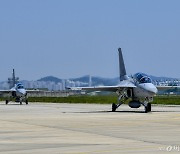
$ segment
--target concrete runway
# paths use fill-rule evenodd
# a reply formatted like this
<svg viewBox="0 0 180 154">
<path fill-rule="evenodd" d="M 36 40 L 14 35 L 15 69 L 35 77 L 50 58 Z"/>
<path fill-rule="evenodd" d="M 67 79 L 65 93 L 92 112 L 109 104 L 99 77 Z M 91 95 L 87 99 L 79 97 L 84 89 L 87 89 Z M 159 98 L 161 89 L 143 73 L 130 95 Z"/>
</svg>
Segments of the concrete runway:
<svg viewBox="0 0 180 154">
<path fill-rule="evenodd" d="M 28 105 L 21 105 L 13 103 L 5 106 L 4 102 L 0 102 L 0 153 L 17 154 L 30 154 L 41 153 L 54 154 L 69 153 L 73 154 L 80 153 L 119 153 L 143 153 L 168 153 L 168 151 L 175 153 L 180 153 L 180 106 L 152 106 L 152 113 L 144 113 L 144 108 L 136 109 L 130 109 L 127 105 L 123 105 L 115 112 L 110 112 L 111 108 L 111 105 L 83 104 L 55 104 L 35 103 L 31 103 Z"/>
</svg>

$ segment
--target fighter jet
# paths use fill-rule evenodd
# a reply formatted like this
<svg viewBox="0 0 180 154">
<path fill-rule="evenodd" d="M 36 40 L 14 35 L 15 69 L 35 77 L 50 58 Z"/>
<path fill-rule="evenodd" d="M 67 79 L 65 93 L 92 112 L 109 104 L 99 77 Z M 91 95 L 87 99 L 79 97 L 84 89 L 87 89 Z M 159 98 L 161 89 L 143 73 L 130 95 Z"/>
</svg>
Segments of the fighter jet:
<svg viewBox="0 0 180 154">
<path fill-rule="evenodd" d="M 68 89 L 74 90 L 78 90 L 95 91 L 105 91 L 116 92 L 118 96 L 118 102 L 117 104 L 113 103 L 112 106 L 112 111 L 115 112 L 118 107 L 125 102 L 125 101 L 130 100 L 128 104 L 130 108 L 138 108 L 142 105 L 143 105 L 145 109 L 145 113 L 150 112 L 151 112 L 151 103 L 153 100 L 153 96 L 157 95 L 158 89 L 171 89 L 176 87 L 168 86 L 160 86 L 156 87 L 152 82 L 151 78 L 147 75 L 143 73 L 137 73 L 134 75 L 130 77 L 126 74 L 126 70 L 122 53 L 121 48 L 118 49 L 119 55 L 119 59 L 120 79 L 120 83 L 116 86 L 105 86 L 85 87 L 72 87 Z"/>
<path fill-rule="evenodd" d="M 37 90 L 26 90 L 23 85 L 22 83 L 18 82 L 18 79 L 20 78 L 16 78 L 15 75 L 15 71 L 13 68 L 12 77 L 13 78 L 9 78 L 10 89 L 8 90 L 0 90 L 0 93 L 7 94 L 8 94 L 8 100 L 7 98 L 5 103 L 8 104 L 10 100 L 15 99 L 15 102 L 19 102 L 20 104 L 21 106 L 23 101 L 24 102 L 27 104 L 28 104 L 28 100 L 27 93 L 30 92 L 39 91 Z"/>
</svg>

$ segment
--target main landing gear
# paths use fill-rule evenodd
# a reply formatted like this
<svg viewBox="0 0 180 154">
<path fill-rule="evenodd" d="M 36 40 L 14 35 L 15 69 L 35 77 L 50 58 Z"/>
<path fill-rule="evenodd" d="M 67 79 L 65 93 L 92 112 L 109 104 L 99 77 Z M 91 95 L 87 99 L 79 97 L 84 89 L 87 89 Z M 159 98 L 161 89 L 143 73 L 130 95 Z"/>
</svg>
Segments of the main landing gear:
<svg viewBox="0 0 180 154">
<path fill-rule="evenodd" d="M 119 95 L 118 99 L 118 103 L 117 104 L 113 103 L 112 106 L 112 112 L 115 112 L 118 107 L 125 102 L 128 98 L 125 92 L 123 91 L 121 95 Z"/>
<path fill-rule="evenodd" d="M 151 112 L 151 103 L 146 103 L 148 104 L 143 104 L 145 108 L 145 113 Z M 112 105 L 112 112 L 115 112 L 118 107 L 123 103 L 121 101 L 117 106 L 114 102 Z"/>
<path fill-rule="evenodd" d="M 27 98 L 25 102 L 26 104 L 27 105 L 28 105 L 28 101 Z"/>
<path fill-rule="evenodd" d="M 147 103 L 145 106 L 145 113 L 151 112 L 151 103 Z"/>
<path fill-rule="evenodd" d="M 142 105 L 143 105 L 145 109 L 145 113 L 151 112 L 151 103 L 149 103 L 150 99 L 149 98 L 145 98 L 143 101 L 137 100 L 133 100 L 129 102 L 129 107 L 134 108 L 138 108 Z M 118 107 L 125 102 L 128 98 L 128 97 L 124 91 L 122 94 L 121 92 L 121 96 L 120 94 L 118 98 L 118 102 L 117 104 L 113 103 L 112 106 L 112 112 L 115 112 Z"/>
<path fill-rule="evenodd" d="M 9 103 L 9 100 L 7 100 L 5 101 L 6 105 Z"/>
<path fill-rule="evenodd" d="M 112 112 L 115 112 L 117 108 L 117 106 L 114 102 L 112 105 Z"/>
<path fill-rule="evenodd" d="M 28 99 L 27 98 L 19 97 L 15 97 L 17 98 L 12 98 L 5 100 L 5 103 L 6 105 L 11 101 L 15 99 L 15 102 L 20 103 L 21 106 L 24 101 L 27 106 L 28 104 Z"/>
</svg>

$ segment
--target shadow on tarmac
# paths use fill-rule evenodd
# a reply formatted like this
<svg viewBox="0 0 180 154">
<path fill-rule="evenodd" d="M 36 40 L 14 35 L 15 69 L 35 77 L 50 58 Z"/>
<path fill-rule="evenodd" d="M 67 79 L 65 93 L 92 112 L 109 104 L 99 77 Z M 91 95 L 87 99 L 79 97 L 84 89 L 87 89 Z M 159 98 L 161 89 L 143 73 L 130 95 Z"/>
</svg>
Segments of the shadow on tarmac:
<svg viewBox="0 0 180 154">
<path fill-rule="evenodd" d="M 169 112 L 180 112 L 180 111 L 150 111 L 152 112 L 145 113 L 145 111 L 114 111 L 116 112 L 110 111 L 89 111 L 85 112 L 62 112 L 65 113 L 88 113 L 86 114 L 91 113 L 144 113 L 147 114 L 154 113 L 158 112 L 156 113 L 161 112 L 166 112 L 164 113 Z"/>
</svg>

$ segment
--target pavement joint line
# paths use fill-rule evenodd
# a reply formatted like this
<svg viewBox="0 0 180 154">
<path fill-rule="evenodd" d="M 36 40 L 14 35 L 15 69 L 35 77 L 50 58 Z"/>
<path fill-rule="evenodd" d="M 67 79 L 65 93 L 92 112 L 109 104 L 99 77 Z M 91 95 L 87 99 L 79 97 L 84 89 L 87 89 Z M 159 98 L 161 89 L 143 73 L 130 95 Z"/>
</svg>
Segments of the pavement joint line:
<svg viewBox="0 0 180 154">
<path fill-rule="evenodd" d="M 66 145 L 64 144 L 65 145 L 61 147 L 67 147 L 74 146 L 72 147 L 83 146 L 95 146 L 108 145 L 112 145 L 110 144 L 70 144 Z M 38 148 L 40 147 L 35 147 L 32 149 L 30 150 L 34 150 L 33 149 L 35 150 L 48 149 L 54 149 L 59 148 L 60 145 L 63 145 L 61 144 L 57 144 L 56 147 L 53 143 L 53 147 L 44 147 Z M 0 149 L 0 153 L 3 152 L 13 152 L 11 151 L 15 152 L 16 150 L 16 152 L 21 151 L 29 151 L 29 149 L 22 149 L 19 147 L 20 148 L 15 150 L 15 149 L 10 150 L 12 149 L 10 149 L 1 151 Z M 29 143 L 25 143 L 25 144 L 29 145 Z M 49 145 L 51 144 L 46 144 Z M 24 145 L 24 143 L 22 144 Z M 1 143 L 0 145 L 2 145 Z"/>
<path fill-rule="evenodd" d="M 145 140 L 132 138 L 128 137 L 121 136 L 121 137 L 114 136 L 100 133 L 82 130 L 72 129 L 64 127 L 58 128 L 60 127 L 51 126 L 43 125 L 33 124 L 24 122 L 20 122 L 9 120 L 4 120 L 0 119 L 2 121 L 6 121 L 10 122 L 23 124 L 35 126 L 48 128 L 52 129 L 63 130 L 67 131 L 78 132 L 82 133 L 91 134 L 98 135 L 106 137 L 111 137 L 119 139 L 123 139 L 137 141 L 146 143 L 150 143 L 154 144 L 158 145 L 157 144 L 162 146 L 163 145 L 168 145 L 170 144 L 165 144 L 153 141 L 149 141 Z"/>
</svg>

